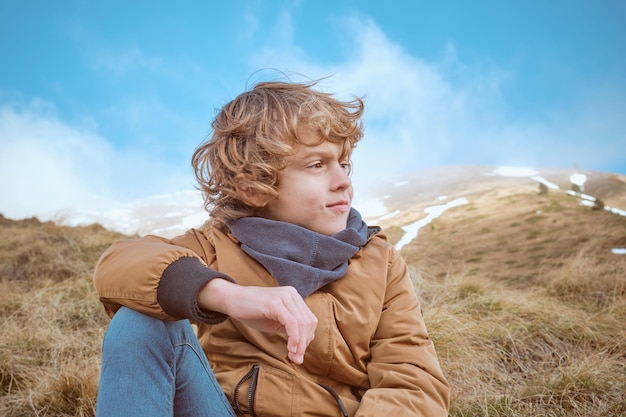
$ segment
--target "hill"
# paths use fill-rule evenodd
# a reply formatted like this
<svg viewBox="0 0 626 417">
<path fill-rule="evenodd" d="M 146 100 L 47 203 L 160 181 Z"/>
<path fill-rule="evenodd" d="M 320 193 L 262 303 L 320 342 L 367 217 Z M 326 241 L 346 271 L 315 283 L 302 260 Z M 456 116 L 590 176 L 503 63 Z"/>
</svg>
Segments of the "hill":
<svg viewBox="0 0 626 417">
<path fill-rule="evenodd" d="M 119 233 L 111 232 L 97 225 L 82 227 L 64 227 L 50 222 L 42 223 L 35 219 L 12 221 L 0 216 L 0 335 L 0 415 L 8 417 L 29 416 L 93 416 L 97 389 L 101 340 L 108 321 L 94 292 L 91 277 L 94 266 L 99 256 L 113 241 L 122 237 Z"/>
<path fill-rule="evenodd" d="M 404 228 L 425 216 L 424 210 L 446 202 L 464 200 L 462 205 L 446 210 L 445 214 L 430 222 L 419 230 L 419 237 L 402 246 L 403 254 L 409 263 L 418 265 L 422 274 L 443 278 L 451 272 L 477 275 L 495 282 L 515 282 L 535 284 L 558 275 L 569 259 L 588 256 L 601 269 L 596 272 L 601 275 L 611 274 L 619 265 L 624 266 L 626 257 L 615 255 L 614 249 L 626 247 L 626 212 L 616 207 L 626 207 L 626 178 L 613 174 L 591 173 L 583 186 L 570 183 L 574 171 L 553 170 L 522 177 L 490 175 L 490 171 L 480 167 L 459 167 L 442 171 L 433 171 L 412 177 L 385 199 L 391 211 L 396 213 L 394 217 L 373 220 L 382 225 L 394 242 L 405 235 Z"/>
<path fill-rule="evenodd" d="M 585 184 L 571 184 L 572 170 L 548 170 L 524 176 L 493 175 L 493 170 L 482 167 L 457 167 L 418 173 L 373 190 L 385 209 L 367 220 L 382 225 L 392 243 L 403 253 L 411 269 L 430 332 L 453 390 L 452 416 L 616 416 L 626 414 L 626 260 L 619 249 L 626 248 L 626 216 L 620 215 L 626 206 L 626 180 L 614 174 L 587 173 Z M 17 221 L 0 219 L 0 416 L 92 416 L 95 401 L 101 339 L 108 322 L 92 288 L 91 273 L 100 253 L 113 241 L 125 236 L 98 225 L 70 227 L 32 219 Z"/>
<path fill-rule="evenodd" d="M 426 305 L 425 315 L 445 367 L 455 389 L 453 415 L 525 415 L 605 416 L 626 414 L 626 328 L 626 255 L 621 254 L 626 246 L 626 216 L 614 206 L 623 204 L 626 193 L 626 180 L 620 176 L 598 173 L 589 174 L 582 194 L 580 185 L 572 187 L 570 171 L 553 170 L 522 177 L 491 176 L 485 168 L 460 168 L 419 174 L 388 190 L 386 201 L 393 216 L 383 216 L 381 222 L 393 242 L 398 242 L 414 222 L 426 216 L 424 211 L 447 202 L 462 201 L 420 228 L 416 238 L 399 249 L 413 270 L 417 286 Z"/>
</svg>

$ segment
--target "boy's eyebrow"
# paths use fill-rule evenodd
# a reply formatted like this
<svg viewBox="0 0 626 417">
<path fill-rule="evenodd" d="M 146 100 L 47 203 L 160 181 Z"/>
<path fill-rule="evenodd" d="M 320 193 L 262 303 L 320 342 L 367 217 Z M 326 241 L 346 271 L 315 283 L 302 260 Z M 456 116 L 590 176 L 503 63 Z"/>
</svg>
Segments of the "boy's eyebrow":
<svg viewBox="0 0 626 417">
<path fill-rule="evenodd" d="M 314 159 L 331 159 L 336 157 L 335 153 L 331 151 L 325 150 L 311 150 L 313 151 L 303 153 L 299 155 L 295 155 L 291 162 L 305 162 Z M 339 159 L 344 159 L 340 153 Z"/>
<path fill-rule="evenodd" d="M 295 154 L 294 157 L 298 159 L 306 159 L 318 157 L 322 158 L 335 157 L 335 151 L 332 149 L 321 149 L 317 148 L 317 149 L 308 148 L 307 150 L 300 155 Z M 339 154 L 339 158 L 342 159 L 342 156 L 349 157 L 349 155 L 345 155 L 341 151 Z"/>
</svg>

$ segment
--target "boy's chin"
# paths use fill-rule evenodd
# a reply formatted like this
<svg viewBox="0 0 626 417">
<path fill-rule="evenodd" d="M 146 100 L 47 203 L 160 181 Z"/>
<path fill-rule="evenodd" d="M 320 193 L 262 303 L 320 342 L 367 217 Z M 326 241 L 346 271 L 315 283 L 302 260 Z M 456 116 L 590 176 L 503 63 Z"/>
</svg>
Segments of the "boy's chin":
<svg viewBox="0 0 626 417">
<path fill-rule="evenodd" d="M 337 222 L 337 224 L 329 224 L 321 230 L 318 231 L 319 233 L 324 234 L 330 236 L 334 235 L 346 229 L 347 225 L 347 218 L 345 221 L 341 222 Z"/>
</svg>

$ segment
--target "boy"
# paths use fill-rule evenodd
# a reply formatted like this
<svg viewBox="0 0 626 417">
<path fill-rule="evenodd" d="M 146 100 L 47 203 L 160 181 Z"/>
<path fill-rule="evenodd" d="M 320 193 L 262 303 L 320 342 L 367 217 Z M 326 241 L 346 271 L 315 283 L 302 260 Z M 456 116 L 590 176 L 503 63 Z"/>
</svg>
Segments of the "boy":
<svg viewBox="0 0 626 417">
<path fill-rule="evenodd" d="M 350 177 L 350 155 L 361 136 L 362 99 L 343 102 L 314 89 L 315 83 L 262 82 L 224 106 L 214 120 L 212 137 L 195 151 L 192 162 L 210 217 L 205 225 L 170 240 L 153 236 L 116 243 L 103 254 L 96 268 L 95 283 L 99 296 L 112 320 L 103 343 L 103 360 L 97 407 L 97 415 L 206 416 L 250 415 L 255 416 L 447 416 L 449 388 L 428 335 L 407 267 L 377 227 L 368 227 L 351 205 L 353 193 Z M 196 337 L 187 319 L 198 325 Z"/>
</svg>

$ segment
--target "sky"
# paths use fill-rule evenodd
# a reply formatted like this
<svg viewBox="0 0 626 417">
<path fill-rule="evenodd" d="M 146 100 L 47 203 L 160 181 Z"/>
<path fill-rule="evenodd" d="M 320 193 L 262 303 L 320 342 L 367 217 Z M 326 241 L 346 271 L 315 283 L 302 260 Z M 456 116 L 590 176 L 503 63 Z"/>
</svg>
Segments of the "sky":
<svg viewBox="0 0 626 417">
<path fill-rule="evenodd" d="M 261 80 L 301 80 L 324 78 L 318 87 L 344 100 L 356 96 L 365 98 L 365 136 L 355 151 L 353 179 L 357 193 L 371 182 L 433 167 L 456 165 L 518 166 L 536 168 L 565 168 L 626 174 L 626 3 L 620 0 L 432 1 L 301 0 L 283 1 L 87 1 L 0 0 L 0 213 L 12 219 L 35 216 L 45 219 L 66 208 L 96 209 L 178 191 L 193 190 L 195 185 L 190 160 L 194 149 L 210 134 L 210 123 L 221 106 Z"/>
</svg>

